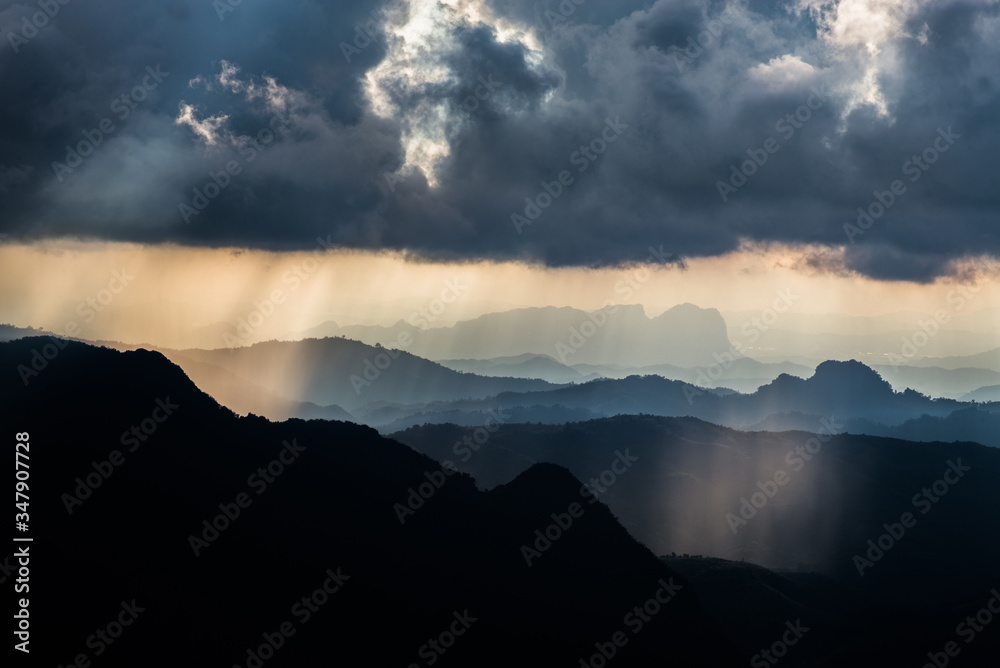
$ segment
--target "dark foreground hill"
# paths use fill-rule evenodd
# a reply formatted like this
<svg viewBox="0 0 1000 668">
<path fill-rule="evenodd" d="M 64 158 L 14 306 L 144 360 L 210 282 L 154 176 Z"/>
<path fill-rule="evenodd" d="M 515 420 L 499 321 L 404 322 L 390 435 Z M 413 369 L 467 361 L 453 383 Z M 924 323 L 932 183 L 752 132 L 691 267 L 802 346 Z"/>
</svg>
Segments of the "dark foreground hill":
<svg viewBox="0 0 1000 668">
<path fill-rule="evenodd" d="M 566 469 L 550 465 L 534 466 L 505 485 L 484 494 L 463 474 L 445 475 L 432 460 L 363 426 L 323 421 L 273 423 L 257 417 L 239 418 L 193 386 L 181 370 L 153 351 L 120 352 L 74 343 L 42 350 L 49 340 L 36 338 L 0 344 L 0 397 L 5 437 L 12 455 L 16 433 L 30 442 L 29 515 L 30 591 L 18 595 L 29 599 L 32 664 L 115 666 L 580 666 L 603 647 L 614 649 L 614 666 L 736 666 L 746 662 L 701 610 L 695 590 L 626 533 L 603 504 L 590 504 Z M 17 366 L 31 363 L 33 349 L 51 358 L 24 386 Z M 16 561 L 7 553 L 1 586 L 10 602 Z M 536 530 L 550 533 L 551 545 L 537 538 Z"/>
<path fill-rule="evenodd" d="M 1000 505 L 1000 450 L 970 443 L 916 443 L 884 438 L 799 432 L 743 433 L 694 419 L 624 416 L 558 426 L 508 423 L 477 428 L 431 425 L 398 433 L 395 438 L 474 475 L 482 486 L 501 484 L 542 461 L 564 465 L 599 494 L 630 532 L 660 554 L 672 554 L 664 562 L 690 579 L 705 610 L 725 629 L 729 638 L 758 667 L 773 665 L 777 657 L 783 666 L 943 666 L 947 644 L 962 655 L 954 666 L 994 666 L 1000 647 L 1000 523 L 994 510 Z M 729 558 L 690 558 L 687 553 Z M 800 639 L 792 629 L 809 628 Z"/>
<path fill-rule="evenodd" d="M 918 443 L 878 437 L 829 434 L 839 431 L 836 421 L 817 426 L 818 434 L 803 432 L 741 432 L 694 419 L 625 415 L 567 425 L 503 424 L 490 433 L 484 428 L 430 425 L 397 433 L 393 437 L 441 461 L 449 460 L 485 487 L 504 483 L 539 461 L 567 467 L 577 477 L 591 484 L 631 533 L 657 553 L 686 552 L 752 561 L 773 568 L 816 570 L 848 580 L 862 580 L 906 592 L 913 576 L 932 576 L 926 587 L 956 586 L 963 578 L 972 590 L 1000 574 L 1000 519 L 993 510 L 1000 507 L 1000 449 L 969 443 Z M 908 511 L 916 522 L 895 545 L 860 576 L 853 556 L 866 553 L 868 540 L 876 540 Z"/>
<path fill-rule="evenodd" d="M 1000 652 L 1000 636 L 995 625 L 999 620 L 989 607 L 1000 608 L 1000 590 L 994 587 L 968 593 L 939 593 L 933 601 L 916 604 L 902 597 L 881 595 L 861 582 L 842 581 L 812 572 L 774 572 L 750 563 L 685 555 L 662 556 L 662 561 L 694 584 L 705 611 L 729 632 L 731 638 L 750 658 L 750 665 L 755 668 L 774 665 L 779 658 L 781 666 L 807 666 L 811 668 L 834 668 L 864 666 L 894 667 L 995 666 Z M 912 583 L 913 590 L 922 589 L 923 583 L 918 579 Z"/>
</svg>

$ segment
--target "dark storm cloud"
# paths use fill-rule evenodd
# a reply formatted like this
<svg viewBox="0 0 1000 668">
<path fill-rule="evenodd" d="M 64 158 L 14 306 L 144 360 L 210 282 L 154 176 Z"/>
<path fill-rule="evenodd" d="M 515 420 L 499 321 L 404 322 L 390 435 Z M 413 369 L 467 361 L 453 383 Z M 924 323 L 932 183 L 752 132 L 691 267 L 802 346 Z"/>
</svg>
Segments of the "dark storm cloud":
<svg viewBox="0 0 1000 668">
<path fill-rule="evenodd" d="M 660 244 L 677 257 L 722 254 L 748 241 L 804 243 L 846 248 L 808 266 L 831 271 L 852 270 L 878 278 L 924 281 L 950 271 L 953 259 L 999 251 L 1000 204 L 994 163 L 998 154 L 998 5 L 984 2 L 917 2 L 906 8 L 878 0 L 854 0 L 852 4 L 882 19 L 838 24 L 835 3 L 812 0 L 790 3 L 543 1 L 476 3 L 484 24 L 424 3 L 323 2 L 241 3 L 223 12 L 211 2 L 87 2 L 71 0 L 25 43 L 15 38 L 40 6 L 23 2 L 1 10 L 0 227 L 15 238 L 33 239 L 56 235 L 209 245 L 231 244 L 276 249 L 310 247 L 320 235 L 356 247 L 401 249 L 438 259 L 521 258 L 556 265 L 604 265 L 645 259 Z M 84 131 L 102 142 L 71 171 L 66 148 L 85 139 Z M 422 17 L 424 30 L 394 30 L 409 9 Z M 518 26 L 538 40 L 509 36 Z"/>
</svg>

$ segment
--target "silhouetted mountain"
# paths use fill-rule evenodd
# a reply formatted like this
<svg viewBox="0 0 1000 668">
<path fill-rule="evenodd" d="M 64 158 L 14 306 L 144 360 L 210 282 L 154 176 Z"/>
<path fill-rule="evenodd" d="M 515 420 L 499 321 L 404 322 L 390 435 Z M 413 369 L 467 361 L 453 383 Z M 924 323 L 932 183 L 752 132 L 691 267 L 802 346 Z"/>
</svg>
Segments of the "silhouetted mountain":
<svg viewBox="0 0 1000 668">
<path fill-rule="evenodd" d="M 618 305 L 610 313 L 603 311 L 589 312 L 567 307 L 524 308 L 489 314 L 448 327 L 423 329 L 401 321 L 390 328 L 366 326 L 337 327 L 328 323 L 309 333 L 324 336 L 336 335 L 357 338 L 367 343 L 393 347 L 401 334 L 411 335 L 413 340 L 410 352 L 430 359 L 441 360 L 503 358 L 525 354 L 548 355 L 563 364 L 614 364 L 633 367 L 655 364 L 669 364 L 681 367 L 695 367 L 715 363 L 713 355 L 728 352 L 731 346 L 726 334 L 725 323 L 716 309 L 702 309 L 691 304 L 681 304 L 654 318 L 648 318 L 641 305 Z"/>
<path fill-rule="evenodd" d="M 570 366 L 564 365 L 547 355 L 525 354 L 519 356 L 488 359 L 471 359 L 439 360 L 440 364 L 457 371 L 492 377 L 534 378 L 558 384 L 582 382 L 596 378 L 598 374 L 584 374 Z"/>
<path fill-rule="evenodd" d="M 1000 402 L 1000 385 L 993 385 L 991 386 L 981 387 L 960 397 L 960 401 L 993 402 Z"/>
<path fill-rule="evenodd" d="M 584 421 L 604 416 L 595 411 L 585 408 L 568 408 L 561 405 L 505 408 L 499 404 L 492 408 L 472 411 L 456 409 L 413 413 L 407 410 L 389 408 L 367 414 L 366 418 L 377 424 L 380 432 L 386 434 L 416 426 L 428 424 L 454 424 L 464 426 L 481 426 L 493 415 L 501 415 L 505 422 L 518 423 L 530 423 L 559 424 Z"/>
<path fill-rule="evenodd" d="M 926 415 L 907 421 L 901 425 L 889 427 L 884 435 L 911 440 L 928 441 L 932 440 L 945 441 L 963 440 L 972 441 L 1000 448 L 1000 412 L 983 410 L 976 408 L 963 408 L 942 417 L 934 417 Z"/>
<path fill-rule="evenodd" d="M 922 442 L 937 441 L 951 442 L 960 441 L 970 441 L 993 447 L 1000 447 L 1000 406 L 992 405 L 984 406 L 973 405 L 957 409 L 945 416 L 933 416 L 925 415 L 907 420 L 899 425 L 887 425 L 865 418 L 848 418 L 836 421 L 842 426 L 842 431 L 848 433 L 890 437 Z M 750 431 L 814 430 L 824 417 L 793 412 L 772 415 L 745 428 Z"/>
<path fill-rule="evenodd" d="M 384 404 L 416 404 L 433 401 L 488 397 L 506 391 L 542 390 L 558 387 L 540 380 L 499 378 L 488 378 L 457 372 L 404 351 L 372 346 L 344 339 L 309 339 L 301 341 L 270 341 L 247 347 L 210 350 L 191 349 L 182 351 L 160 350 L 163 354 L 182 367 L 194 362 L 220 368 L 242 381 L 259 385 L 276 395 L 300 402 L 309 402 L 323 406 L 337 405 L 360 417 L 356 410 Z M 222 393 L 216 398 L 226 402 L 229 393 Z M 205 377 L 198 381 L 219 388 Z M 192 367 L 192 375 L 199 375 L 198 370 Z"/>
<path fill-rule="evenodd" d="M 753 564 L 708 557 L 673 555 L 660 560 L 686 577 L 697 587 L 699 598 L 709 615 L 731 632 L 733 641 L 751 658 L 751 666 L 771 665 L 762 652 L 771 651 L 771 659 L 777 658 L 770 643 L 762 643 L 760 638 L 787 638 L 793 641 L 780 665 L 834 668 L 841 666 L 928 666 L 928 652 L 939 655 L 947 643 L 956 641 L 955 629 L 960 620 L 974 619 L 992 597 L 989 592 L 970 596 L 941 594 L 934 602 L 923 601 L 916 605 L 904 599 L 879 594 L 866 587 L 863 581 L 849 582 L 814 573 L 784 571 L 778 573 Z M 985 632 L 971 637 L 965 632 L 960 641 L 961 666 L 993 666 L 1000 648 L 1000 635 Z"/>
<path fill-rule="evenodd" d="M 169 356 L 175 363 L 182 364 L 185 372 L 199 388 L 211 395 L 238 414 L 245 415 L 252 413 L 265 416 L 272 420 L 279 421 L 291 418 L 341 420 L 354 421 L 354 417 L 348 412 L 336 405 L 320 406 L 311 402 L 296 401 L 282 397 L 260 385 L 249 381 L 219 366 L 194 360 L 179 353 L 170 351 Z"/>
<path fill-rule="evenodd" d="M 33 337 L 51 335 L 44 330 L 31 327 L 24 328 L 5 323 L 0 325 L 0 341 L 8 341 L 26 337 Z"/>
<path fill-rule="evenodd" d="M 880 562 L 864 577 L 893 588 L 913 570 L 927 569 L 951 581 L 966 576 L 980 585 L 996 573 L 995 564 L 1000 555 L 1000 532 L 993 531 L 987 540 L 978 524 L 984 510 L 1000 502 L 1000 492 L 994 483 L 1000 474 L 1000 449 L 967 443 L 919 443 L 865 436 L 822 434 L 822 439 L 806 432 L 738 432 L 697 420 L 638 416 L 619 417 L 558 426 L 504 424 L 477 449 L 466 448 L 465 437 L 474 438 L 476 430 L 447 424 L 412 428 L 392 436 L 439 461 L 449 460 L 485 487 L 503 483 L 536 461 L 563 465 L 580 479 L 608 488 L 600 497 L 634 535 L 660 554 L 674 551 L 747 559 L 769 567 L 817 569 L 841 578 L 858 577 L 851 558 L 883 532 L 882 523 L 898 521 L 903 511 L 915 512 L 920 522 L 884 563 Z M 926 503 L 930 510 L 925 517 L 910 499 L 940 479 L 958 459 L 971 468 L 946 489 L 947 503 Z M 748 508 L 741 519 L 741 500 L 765 493 L 760 484 L 772 492 L 759 508 Z M 615 463 L 625 451 L 638 459 L 626 469 Z M 773 482 L 778 469 L 787 477 L 783 486 Z"/>
<path fill-rule="evenodd" d="M 914 410 L 932 405 L 928 399 L 915 393 L 895 393 L 890 384 L 881 378 L 878 373 L 861 363 L 853 360 L 848 362 L 827 361 L 819 365 L 811 378 L 805 379 L 784 375 L 745 398 L 734 398 L 731 404 L 737 405 L 745 414 L 764 415 L 783 410 L 842 417 L 862 417 L 890 422 L 903 420 L 912 415 Z"/>
<path fill-rule="evenodd" d="M 984 369 L 970 368 L 944 369 L 940 367 L 926 367 L 877 365 L 872 367 L 899 392 L 908 388 L 933 397 L 943 397 L 966 400 L 963 396 L 978 388 L 1000 382 L 1000 372 Z"/>
<path fill-rule="evenodd" d="M 447 422 L 457 411 L 471 414 L 460 422 L 466 424 L 482 424 L 487 411 L 501 407 L 505 410 L 530 409 L 535 422 L 558 424 L 566 410 L 587 410 L 595 417 L 642 413 L 663 416 L 692 416 L 735 428 L 756 428 L 771 416 L 778 416 L 772 426 L 781 426 L 780 416 L 787 413 L 815 416 L 809 428 L 818 428 L 819 417 L 835 417 L 841 422 L 853 420 L 852 424 L 899 425 L 922 416 L 944 417 L 968 405 L 952 400 L 930 398 L 910 390 L 898 393 L 873 370 L 858 362 L 823 362 L 811 378 L 803 379 L 783 374 L 751 395 L 708 389 L 655 376 L 631 377 L 620 380 L 605 379 L 539 392 L 507 392 L 487 399 L 429 403 L 394 413 L 385 422 L 372 418 L 370 423 L 385 430 L 387 424 L 401 425 L 411 418 L 410 424 Z M 546 415 L 545 407 L 558 408 L 551 416 Z M 958 433 L 952 438 L 967 438 Z"/>
<path fill-rule="evenodd" d="M 946 369 L 972 368 L 987 369 L 1000 373 L 1000 348 L 995 348 L 979 354 L 963 356 L 933 357 L 921 357 L 908 360 L 908 365 L 922 367 L 938 367 Z"/>
<path fill-rule="evenodd" d="M 269 638 L 279 648 L 262 653 L 272 666 L 344 665 L 575 666 L 620 631 L 628 641 L 616 654 L 615 665 L 645 666 L 670 662 L 702 666 L 735 666 L 745 662 L 700 610 L 695 590 L 628 535 L 602 504 L 588 504 L 573 476 L 556 466 L 535 466 L 504 486 L 483 494 L 462 474 L 445 475 L 431 460 L 362 426 L 322 421 L 273 423 L 255 416 L 240 418 L 197 389 L 182 371 L 155 351 L 120 352 L 67 342 L 25 386 L 16 370 L 49 340 L 33 338 L 0 345 L 0 396 L 5 434 L 30 433 L 31 613 L 33 659 L 53 665 L 82 654 L 106 666 L 242 665 Z M 639 632 L 625 623 L 629 611 L 661 593 L 672 577 L 676 593 Z M 539 540 L 535 530 L 555 535 L 528 566 L 522 546 Z M 558 536 L 548 527 L 568 512 L 578 515 Z M 95 629 L 106 629 L 112 639 L 97 645 Z M 400 515 L 404 503 L 417 506 L 414 513 Z M 438 641 L 442 633 L 459 633 L 461 637 Z M 120 617 L 131 623 L 117 632 Z"/>
<path fill-rule="evenodd" d="M 354 325 L 340 325 L 333 321 L 327 321 L 315 327 L 296 333 L 291 337 L 297 340 L 305 338 L 344 338 L 360 341 L 373 346 L 377 344 L 389 347 L 396 347 L 401 334 L 416 337 L 425 330 L 403 320 L 400 320 L 390 326 L 352 324 Z"/>
<path fill-rule="evenodd" d="M 606 378 L 622 379 L 636 375 L 658 375 L 668 379 L 709 386 L 723 384 L 742 393 L 751 393 L 783 374 L 805 378 L 814 374 L 814 367 L 789 362 L 771 363 L 763 363 L 747 357 L 737 357 L 723 366 L 715 360 L 706 367 L 683 368 L 671 365 L 659 364 L 640 367 L 623 367 L 619 366 L 579 364 L 572 367 L 582 373 L 597 374 Z"/>
<path fill-rule="evenodd" d="M 819 314 L 788 311 L 764 328 L 752 327 L 753 319 L 762 316 L 759 311 L 750 310 L 723 313 L 731 340 L 752 344 L 754 357 L 764 362 L 765 351 L 774 351 L 783 360 L 802 359 L 818 361 L 856 359 L 870 365 L 883 364 L 888 357 L 914 354 L 931 359 L 952 355 L 957 351 L 980 351 L 996 346 L 997 338 L 998 309 L 989 309 L 964 314 L 954 309 L 944 322 L 937 320 L 934 314 L 910 311 L 871 316 L 852 316 L 834 313 Z M 926 339 L 922 338 L 928 329 L 935 333 Z M 915 334 L 919 343 L 919 349 L 912 344 Z M 981 366 L 977 364 L 957 364 L 954 368 L 961 366 Z"/>
</svg>

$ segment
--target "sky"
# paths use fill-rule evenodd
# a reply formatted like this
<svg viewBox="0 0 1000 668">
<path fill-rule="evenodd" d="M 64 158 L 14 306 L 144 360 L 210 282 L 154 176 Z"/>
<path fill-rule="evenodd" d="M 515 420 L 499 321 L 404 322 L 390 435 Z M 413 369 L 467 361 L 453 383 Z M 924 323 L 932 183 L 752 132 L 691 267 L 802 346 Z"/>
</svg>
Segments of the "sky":
<svg viewBox="0 0 1000 668">
<path fill-rule="evenodd" d="M 650 318 L 678 304 L 689 303 L 726 312 L 761 312 L 786 295 L 790 313 L 865 316 L 946 311 L 952 316 L 990 310 L 985 327 L 1000 334 L 1000 283 L 996 266 L 972 280 L 944 277 L 928 284 L 873 279 L 856 274 L 834 274 L 806 266 L 816 249 L 746 248 L 723 256 L 677 261 L 664 249 L 665 260 L 610 268 L 547 267 L 516 262 L 429 262 L 391 253 L 327 248 L 318 243 L 312 250 L 275 252 L 126 243 L 85 243 L 62 239 L 26 245 L 0 243 L 0 297 L 7 321 L 91 340 L 110 340 L 175 347 L 228 347 L 240 321 L 256 311 L 267 315 L 246 342 L 276 338 L 302 338 L 297 334 L 323 323 L 391 325 L 403 319 L 422 327 L 441 327 L 488 313 L 526 307 L 567 306 L 593 311 L 610 304 L 641 304 Z M 982 349 L 955 349 L 952 354 L 982 353 Z M 902 315 L 900 329 L 913 327 Z"/>
<path fill-rule="evenodd" d="M 285 308 L 274 328 L 292 331 L 329 319 L 386 322 L 427 299 L 458 271 L 480 288 L 453 317 L 518 306 L 552 304 L 596 308 L 627 272 L 648 263 L 655 278 L 629 298 L 653 313 L 685 301 L 728 310 L 754 309 L 786 284 L 810 291 L 809 309 L 864 314 L 933 305 L 956 281 L 987 286 L 983 307 L 995 307 L 998 206 L 1000 3 L 988 0 L 788 0 L 777 2 L 550 0 L 444 0 L 239 2 L 69 0 L 44 14 L 37 3 L 0 1 L 0 235 L 2 321 L 54 328 L 107 283 L 122 262 L 135 269 L 135 282 L 115 297 L 133 315 L 106 319 L 94 335 L 113 336 L 120 321 L 133 323 L 119 338 L 174 332 L 236 317 L 290 267 L 322 248 L 322 269 L 299 280 L 295 307 Z"/>
</svg>

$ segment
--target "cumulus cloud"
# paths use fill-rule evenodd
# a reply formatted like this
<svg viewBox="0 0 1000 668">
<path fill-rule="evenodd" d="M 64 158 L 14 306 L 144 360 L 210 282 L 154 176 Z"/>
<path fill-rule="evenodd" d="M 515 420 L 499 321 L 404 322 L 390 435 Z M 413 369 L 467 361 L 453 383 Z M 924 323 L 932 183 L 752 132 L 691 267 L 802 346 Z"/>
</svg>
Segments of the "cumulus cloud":
<svg viewBox="0 0 1000 668">
<path fill-rule="evenodd" d="M 817 69 L 797 56 L 790 54 L 786 54 L 777 58 L 773 58 L 767 64 L 761 63 L 751 68 L 749 74 L 751 80 L 761 84 L 772 90 L 785 90 L 797 86 L 801 89 L 806 84 L 812 81 L 816 73 Z"/>
<path fill-rule="evenodd" d="M 175 124 L 188 126 L 191 130 L 209 146 L 217 145 L 224 137 L 223 126 L 229 118 L 225 115 L 212 116 L 198 119 L 195 107 L 182 101 L 179 106 L 179 114 L 175 120 Z"/>
<path fill-rule="evenodd" d="M 310 247 L 319 234 L 347 246 L 394 249 L 438 259 L 522 259 L 554 265 L 600 266 L 642 260 L 660 244 L 678 257 L 719 255 L 749 243 L 792 243 L 813 249 L 800 265 L 803 271 L 855 271 L 879 278 L 923 281 L 959 270 L 971 257 L 997 253 L 1000 209 L 994 180 L 1000 105 L 998 3 L 986 0 L 803 0 L 768 3 L 709 0 L 514 3 L 503 0 L 394 0 L 373 10 L 369 1 L 242 3 L 221 22 L 211 6 L 194 0 L 138 1 L 121 13 L 110 3 L 73 3 L 0 68 L 6 99 L 0 125 L 0 227 L 15 237 L 73 236 L 279 249 Z M 906 190 L 860 237 L 845 234 L 845 226 L 898 179 Z M 188 220 L 178 212 L 233 162 L 239 167 L 209 204 Z M 55 170 L 106 117 L 115 126 L 70 173 Z M 122 113 L 114 103 L 142 83 L 147 67 L 159 65 L 171 75 Z M 958 138 L 931 163 L 923 157 L 941 129 Z M 534 218 L 518 229 L 511 217 Z"/>
</svg>

